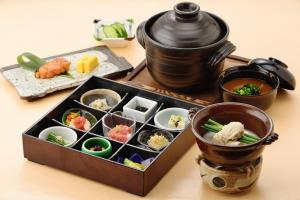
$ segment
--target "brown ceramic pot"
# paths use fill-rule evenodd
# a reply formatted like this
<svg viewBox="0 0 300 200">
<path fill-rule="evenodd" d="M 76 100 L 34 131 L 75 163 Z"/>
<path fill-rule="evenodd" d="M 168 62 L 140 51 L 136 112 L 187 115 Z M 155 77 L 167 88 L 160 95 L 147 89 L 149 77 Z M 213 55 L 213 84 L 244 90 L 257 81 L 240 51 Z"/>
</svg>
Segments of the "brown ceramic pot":
<svg viewBox="0 0 300 200">
<path fill-rule="evenodd" d="M 139 42 L 146 50 L 146 60 L 148 70 L 153 78 L 159 83 L 167 87 L 176 89 L 189 88 L 196 85 L 200 88 L 206 88 L 216 83 L 218 77 L 222 71 L 225 57 L 232 53 L 236 48 L 232 43 L 228 41 L 229 28 L 225 22 L 217 16 L 208 12 L 200 11 L 199 6 L 193 3 L 184 2 L 175 5 L 173 10 L 156 14 L 148 20 L 140 24 L 137 30 L 137 38 Z"/>
<path fill-rule="evenodd" d="M 192 130 L 196 138 L 197 143 L 202 153 L 203 157 L 211 162 L 224 166 L 229 166 L 246 165 L 246 164 L 254 161 L 260 157 L 265 146 L 273 142 L 278 139 L 278 135 L 273 132 L 273 123 L 270 117 L 263 111 L 256 107 L 246 104 L 230 102 L 220 103 L 208 106 L 196 112 L 196 110 L 191 110 L 190 115 L 192 118 L 191 125 L 192 123 Z M 222 124 L 227 124 L 233 121 L 238 121 L 244 124 L 245 128 L 257 134 L 261 138 L 258 142 L 251 144 L 240 146 L 228 146 L 215 144 L 203 138 L 203 136 L 207 131 L 200 127 L 210 118 Z"/>
</svg>

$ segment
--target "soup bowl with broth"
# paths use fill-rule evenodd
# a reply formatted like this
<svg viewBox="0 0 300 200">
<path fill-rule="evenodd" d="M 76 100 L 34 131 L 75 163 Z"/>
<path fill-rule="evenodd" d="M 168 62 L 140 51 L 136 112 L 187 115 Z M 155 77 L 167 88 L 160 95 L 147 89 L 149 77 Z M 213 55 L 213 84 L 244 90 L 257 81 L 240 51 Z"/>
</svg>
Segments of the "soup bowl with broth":
<svg viewBox="0 0 300 200">
<path fill-rule="evenodd" d="M 219 165 L 231 167 L 233 166 L 244 165 L 252 162 L 258 159 L 261 155 L 264 149 L 265 145 L 268 145 L 278 139 L 278 134 L 273 132 L 273 123 L 270 117 L 265 112 L 258 108 L 247 104 L 232 102 L 223 102 L 225 103 L 212 104 L 200 110 L 195 109 L 191 109 L 189 113 L 191 120 L 192 130 L 199 148 L 201 150 L 203 158 L 211 162 Z M 208 119 L 212 119 L 224 125 L 233 122 L 241 122 L 247 131 L 261 138 L 256 142 L 251 144 L 245 144 L 238 146 L 230 146 L 213 143 L 207 136 L 207 131 L 202 127 Z"/>
<path fill-rule="evenodd" d="M 276 98 L 277 92 L 280 82 L 278 77 L 271 73 L 261 68 L 251 65 L 244 66 L 238 66 L 229 68 L 222 73 L 219 78 L 219 86 L 221 95 L 224 102 L 238 102 L 250 104 L 264 110 L 268 109 L 272 105 Z"/>
</svg>

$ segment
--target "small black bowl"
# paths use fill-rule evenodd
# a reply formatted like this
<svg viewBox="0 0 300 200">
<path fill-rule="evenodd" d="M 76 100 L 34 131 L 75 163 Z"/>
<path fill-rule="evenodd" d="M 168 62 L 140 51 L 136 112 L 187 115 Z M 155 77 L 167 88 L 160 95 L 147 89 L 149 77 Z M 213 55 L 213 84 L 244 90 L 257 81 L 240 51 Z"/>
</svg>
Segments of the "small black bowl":
<svg viewBox="0 0 300 200">
<path fill-rule="evenodd" d="M 280 83 L 279 78 L 275 75 L 259 67 L 251 65 L 247 65 L 245 66 L 237 66 L 229 68 L 221 73 L 218 81 L 220 90 L 221 96 L 224 102 L 238 102 L 250 104 L 255 106 L 264 110 L 268 109 L 273 103 L 276 98 L 278 88 Z M 252 78 L 264 81 L 274 88 L 270 92 L 258 95 L 239 95 L 232 91 L 226 89 L 223 85 L 227 82 L 234 79 L 238 79 L 241 78 Z"/>
</svg>

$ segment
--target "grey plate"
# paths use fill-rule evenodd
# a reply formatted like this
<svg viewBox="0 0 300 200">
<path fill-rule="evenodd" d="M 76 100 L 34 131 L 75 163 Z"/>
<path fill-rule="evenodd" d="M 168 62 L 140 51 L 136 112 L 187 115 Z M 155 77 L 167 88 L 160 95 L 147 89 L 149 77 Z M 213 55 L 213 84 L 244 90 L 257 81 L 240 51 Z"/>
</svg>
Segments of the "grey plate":
<svg viewBox="0 0 300 200">
<path fill-rule="evenodd" d="M 65 89 L 75 87 L 79 85 L 86 80 L 92 75 L 102 77 L 106 77 L 113 78 L 119 76 L 124 76 L 134 68 L 126 59 L 117 56 L 106 46 L 97 46 L 93 47 L 68 53 L 57 55 L 45 58 L 46 60 L 50 60 L 57 57 L 63 57 L 71 61 L 69 73 L 72 74 L 73 78 L 66 77 L 62 76 L 57 76 L 50 79 L 38 79 L 34 77 L 34 73 L 23 69 L 17 64 L 1 68 L 0 70 L 2 74 L 16 89 L 19 95 L 22 99 L 31 100 L 38 98 L 43 97 L 48 94 Z M 101 67 L 97 67 L 92 73 L 88 74 L 81 74 L 76 72 L 76 66 L 77 60 L 81 58 L 83 54 L 97 55 L 99 59 Z"/>
</svg>

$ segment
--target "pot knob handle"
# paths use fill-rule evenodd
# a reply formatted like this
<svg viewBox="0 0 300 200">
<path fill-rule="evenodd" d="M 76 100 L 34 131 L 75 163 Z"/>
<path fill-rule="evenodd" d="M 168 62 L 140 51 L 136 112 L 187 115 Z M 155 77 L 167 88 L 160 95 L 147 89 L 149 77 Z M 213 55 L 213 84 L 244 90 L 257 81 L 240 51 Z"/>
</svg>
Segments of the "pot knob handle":
<svg viewBox="0 0 300 200">
<path fill-rule="evenodd" d="M 279 60 L 275 58 L 271 57 L 268 58 L 268 59 L 273 62 L 276 63 L 276 64 L 281 66 L 285 68 L 288 68 L 287 64 L 286 64 Z"/>
<path fill-rule="evenodd" d="M 214 67 L 216 66 L 222 61 L 229 55 L 236 50 L 236 46 L 232 43 L 230 41 L 226 41 L 226 43 L 215 53 L 211 59 L 208 64 L 209 64 L 209 66 L 213 68 Z"/>
<path fill-rule="evenodd" d="M 190 2 L 183 2 L 176 4 L 174 7 L 175 16 L 182 19 L 190 19 L 195 17 L 196 15 L 197 17 L 200 10 L 200 8 L 197 4 Z"/>
<path fill-rule="evenodd" d="M 269 145 L 275 141 L 278 140 L 279 136 L 277 133 L 272 133 L 264 140 L 263 144 L 265 145 Z"/>
</svg>

